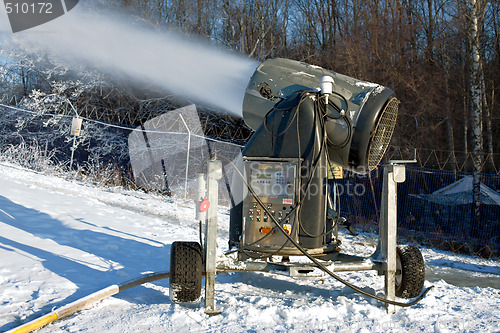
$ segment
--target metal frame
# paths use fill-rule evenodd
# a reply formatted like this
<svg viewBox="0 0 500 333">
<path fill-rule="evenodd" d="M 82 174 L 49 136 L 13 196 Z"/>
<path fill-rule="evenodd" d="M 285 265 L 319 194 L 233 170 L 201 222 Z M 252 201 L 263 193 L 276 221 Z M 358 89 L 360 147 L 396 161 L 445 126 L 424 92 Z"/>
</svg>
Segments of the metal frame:
<svg viewBox="0 0 500 333">
<path fill-rule="evenodd" d="M 335 253 L 324 256 L 326 266 L 333 272 L 358 271 L 376 270 L 380 275 L 385 275 L 385 297 L 389 300 L 395 300 L 396 253 L 397 225 L 397 183 L 405 182 L 405 163 L 413 161 L 391 161 L 384 168 L 383 188 L 378 243 L 376 250 L 370 257 L 363 257 L 348 255 L 340 253 Z M 222 178 L 222 163 L 217 160 L 208 161 L 208 199 L 211 204 L 207 215 L 205 235 L 205 313 L 212 315 L 221 313 L 215 306 L 215 275 L 220 273 L 241 272 L 246 271 L 267 272 L 286 275 L 293 277 L 322 277 L 325 273 L 313 264 L 288 262 L 250 261 L 232 260 L 217 261 L 216 253 L 218 195 L 218 180 Z M 387 313 L 395 313 L 395 305 L 386 304 Z"/>
</svg>

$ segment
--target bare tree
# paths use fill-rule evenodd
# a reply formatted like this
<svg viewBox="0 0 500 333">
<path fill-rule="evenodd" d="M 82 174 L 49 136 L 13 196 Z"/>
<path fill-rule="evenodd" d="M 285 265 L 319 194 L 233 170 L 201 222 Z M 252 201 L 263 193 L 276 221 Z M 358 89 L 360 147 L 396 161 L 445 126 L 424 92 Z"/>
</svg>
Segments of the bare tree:
<svg viewBox="0 0 500 333">
<path fill-rule="evenodd" d="M 480 41 L 481 25 L 484 18 L 486 7 L 489 1 L 475 0 L 467 0 L 466 7 L 466 15 L 469 25 L 469 29 L 468 39 L 470 46 L 470 64 L 469 68 L 471 101 L 470 105 L 471 119 L 471 139 L 473 155 L 473 213 L 474 221 L 472 231 L 473 236 L 478 234 L 478 230 L 480 221 L 480 191 L 481 177 L 480 173 L 483 165 L 483 129 L 482 116 L 484 104 L 483 103 L 483 97 L 485 93 L 482 81 L 483 74 Z"/>
</svg>

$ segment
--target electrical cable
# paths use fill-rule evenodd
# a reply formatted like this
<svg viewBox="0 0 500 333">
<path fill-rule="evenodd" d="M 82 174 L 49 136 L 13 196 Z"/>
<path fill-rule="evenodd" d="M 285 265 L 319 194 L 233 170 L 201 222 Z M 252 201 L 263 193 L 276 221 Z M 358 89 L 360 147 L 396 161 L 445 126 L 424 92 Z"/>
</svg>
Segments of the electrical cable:
<svg viewBox="0 0 500 333">
<path fill-rule="evenodd" d="M 267 126 L 267 122 L 268 116 L 275 110 L 273 109 L 272 109 L 265 115 L 263 123 L 265 129 L 267 133 L 274 137 L 278 137 L 286 133 L 291 126 L 294 120 L 297 115 L 298 111 L 298 106 L 292 118 L 283 131 L 278 134 L 275 134 L 271 132 Z"/>
<path fill-rule="evenodd" d="M 297 116 L 299 110 L 301 105 L 305 99 L 309 94 L 315 92 L 313 91 L 306 90 L 302 91 L 301 96 L 299 102 L 296 107 L 294 114 L 292 118 L 287 125 L 285 129 L 278 134 L 274 134 L 267 126 L 267 120 L 270 114 L 275 110 L 274 108 L 268 111 L 264 117 L 263 125 L 267 133 L 274 137 L 277 137 L 282 135 L 287 132 L 290 127 Z"/>
<path fill-rule="evenodd" d="M 328 159 L 327 158 L 328 165 L 334 181 L 334 193 L 336 196 L 338 204 L 337 205 L 337 217 L 339 217 L 341 209 L 340 197 L 340 193 L 337 186 L 334 170 L 331 161 Z"/>
<path fill-rule="evenodd" d="M 332 148 L 337 149 L 341 149 L 345 147 L 349 142 L 351 138 L 353 133 L 352 128 L 353 127 L 350 119 L 345 115 L 345 111 L 339 107 L 334 103 L 328 103 L 327 105 L 323 99 L 319 98 L 318 101 L 318 105 L 321 109 L 321 105 L 324 108 L 323 113 L 324 117 L 334 120 L 342 119 L 346 123 L 346 127 L 348 132 L 346 138 L 343 142 L 339 144 L 335 144 L 331 142 L 327 135 L 326 137 L 329 144 Z M 330 105 L 339 113 L 339 117 L 333 117 L 328 111 L 328 106 Z M 331 93 L 338 96 L 343 100 L 345 104 L 347 110 L 349 104 L 347 99 L 341 94 L 336 92 Z M 326 132 L 326 127 L 325 130 Z"/>
<path fill-rule="evenodd" d="M 320 116 L 321 107 L 321 103 L 322 99 L 318 98 L 315 102 L 315 112 L 318 118 L 315 118 L 315 122 L 319 122 L 321 127 L 323 140 L 320 146 L 320 149 L 314 161 L 314 166 L 312 172 L 310 172 L 308 180 L 306 186 L 305 194 L 309 193 L 311 182 L 319 164 L 319 162 L 324 148 L 325 150 L 327 137 L 325 123 Z M 326 229 L 326 223 L 322 233 L 316 235 L 308 232 L 303 226 L 299 224 L 300 230 L 307 236 L 312 238 L 325 237 L 329 233 Z M 324 157 L 328 160 L 327 156 Z"/>
<path fill-rule="evenodd" d="M 324 106 L 324 110 L 323 114 L 327 117 L 331 119 L 340 119 L 342 116 L 342 111 L 334 102 L 330 103 L 331 100 L 328 100 L 328 105 L 324 99 L 320 98 L 319 101 L 320 105 Z M 337 117 L 335 117 L 330 114 L 329 113 L 327 108 L 329 105 L 333 107 L 339 114 L 339 116 Z"/>
<path fill-rule="evenodd" d="M 347 125 L 346 127 L 348 132 L 346 136 L 346 138 L 343 142 L 339 144 L 335 144 L 327 137 L 328 142 L 331 147 L 338 150 L 342 149 L 347 146 L 347 145 L 351 139 L 353 134 L 352 125 L 351 121 L 350 120 L 347 116 L 343 115 L 341 118 L 345 121 Z"/>
<path fill-rule="evenodd" d="M 203 232 L 203 224 L 202 220 L 199 220 L 199 236 L 200 246 L 203 254 L 205 251 L 203 241 L 203 236 L 202 238 Z M 204 260 L 204 256 L 202 256 L 203 258 Z"/>
<path fill-rule="evenodd" d="M 255 256 L 254 251 L 247 249 L 241 249 L 243 253 L 244 253 L 250 257 L 256 259 L 268 258 L 278 254 L 289 242 L 290 241 L 286 240 L 281 247 L 272 252 L 263 254 L 260 256 Z M 274 231 L 277 227 L 276 226 L 272 229 L 274 233 Z M 271 232 L 267 234 L 265 235 L 271 234 Z"/>
<path fill-rule="evenodd" d="M 298 183 L 297 181 L 298 190 L 297 199 L 298 203 L 293 209 L 295 212 L 295 217 L 294 222 L 296 221 L 297 226 L 300 231 L 301 227 L 301 224 L 299 220 L 299 215 L 302 201 L 301 197 L 302 189 L 302 156 L 301 139 L 300 134 L 299 117 L 296 122 L 297 144 L 297 149 L 298 169 L 297 173 Z M 296 111 L 299 112 L 304 93 L 301 95 L 301 99 L 299 105 L 297 105 Z M 285 220 L 292 213 L 288 212 L 286 217 L 285 215 Z M 294 229 L 290 230 L 293 231 Z M 298 231 L 297 234 L 298 237 Z"/>
</svg>

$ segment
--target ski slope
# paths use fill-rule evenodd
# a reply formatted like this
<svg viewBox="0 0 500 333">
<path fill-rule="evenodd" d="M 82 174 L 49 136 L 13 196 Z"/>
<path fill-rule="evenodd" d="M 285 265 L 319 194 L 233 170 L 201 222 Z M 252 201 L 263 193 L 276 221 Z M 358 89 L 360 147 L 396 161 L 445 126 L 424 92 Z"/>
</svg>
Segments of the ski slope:
<svg viewBox="0 0 500 333">
<path fill-rule="evenodd" d="M 0 331 L 5 331 L 110 285 L 136 278 L 143 274 L 168 270 L 170 245 L 174 240 L 198 240 L 198 225 L 194 218 L 194 205 L 188 201 L 111 188 L 97 188 L 88 184 L 39 174 L 6 164 L 0 164 Z M 390 316 L 379 302 L 365 298 L 330 278 L 300 279 L 260 273 L 239 273 L 219 275 L 216 279 L 216 301 L 223 314 L 211 317 L 204 314 L 203 303 L 188 305 L 173 304 L 168 297 L 168 279 L 133 288 L 98 303 L 86 310 L 42 328 L 39 332 L 134 332 L 149 331 L 202 332 L 325 332 L 330 331 L 353 332 L 452 332 L 457 331 L 500 332 L 500 264 L 499 260 L 486 260 L 423 248 L 423 253 L 427 266 L 427 286 L 435 286 L 422 302 L 411 308 L 398 308 L 397 313 Z M 374 272 L 353 272 L 340 275 L 369 292 L 383 295 L 383 279 Z M 374 249 L 376 239 L 374 235 L 365 234 L 355 237 L 346 235 L 343 239 L 344 252 L 368 256 Z M 219 251 L 227 250 L 228 208 L 219 209 Z"/>
</svg>

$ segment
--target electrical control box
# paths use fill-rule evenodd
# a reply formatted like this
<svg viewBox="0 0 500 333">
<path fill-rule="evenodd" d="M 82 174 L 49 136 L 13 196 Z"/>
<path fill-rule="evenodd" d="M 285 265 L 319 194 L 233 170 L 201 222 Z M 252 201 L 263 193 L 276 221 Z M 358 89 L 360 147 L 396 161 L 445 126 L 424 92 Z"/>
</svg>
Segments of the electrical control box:
<svg viewBox="0 0 500 333">
<path fill-rule="evenodd" d="M 295 211 L 298 185 L 298 163 L 287 159 L 263 160 L 246 159 L 244 160 L 246 179 L 256 195 L 246 191 L 243 202 L 243 231 L 242 244 L 245 248 L 267 252 L 294 247 L 278 228 L 273 218 L 277 221 L 280 227 L 296 240 L 298 239 L 297 211 Z"/>
</svg>

